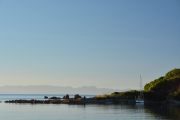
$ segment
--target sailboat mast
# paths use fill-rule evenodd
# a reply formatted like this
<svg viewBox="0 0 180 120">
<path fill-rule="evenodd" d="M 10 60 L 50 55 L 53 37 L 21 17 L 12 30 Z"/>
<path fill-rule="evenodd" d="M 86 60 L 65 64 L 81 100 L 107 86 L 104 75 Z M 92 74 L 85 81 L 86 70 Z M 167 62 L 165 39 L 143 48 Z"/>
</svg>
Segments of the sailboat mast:
<svg viewBox="0 0 180 120">
<path fill-rule="evenodd" d="M 140 73 L 140 91 L 143 90 L 142 87 L 142 77 Z"/>
</svg>

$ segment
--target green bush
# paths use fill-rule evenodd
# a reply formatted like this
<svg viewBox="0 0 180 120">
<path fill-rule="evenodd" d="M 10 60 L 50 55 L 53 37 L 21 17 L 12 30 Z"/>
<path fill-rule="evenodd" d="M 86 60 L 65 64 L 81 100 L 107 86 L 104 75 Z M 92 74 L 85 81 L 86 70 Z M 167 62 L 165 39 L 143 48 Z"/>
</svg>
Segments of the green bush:
<svg viewBox="0 0 180 120">
<path fill-rule="evenodd" d="M 144 90 L 145 92 L 152 91 L 154 89 L 164 81 L 164 77 L 159 77 L 161 78 L 156 79 L 153 81 L 149 83 L 144 86 Z"/>
<path fill-rule="evenodd" d="M 170 98 L 174 98 L 179 99 L 180 97 L 180 89 L 179 91 L 180 83 L 180 69 L 174 69 L 166 73 L 166 75 L 155 80 L 149 83 L 144 86 L 144 90 L 146 93 L 145 97 L 147 98 L 145 99 L 164 100 Z"/>
<path fill-rule="evenodd" d="M 129 90 L 131 91 L 121 92 L 116 92 L 106 95 L 108 94 L 96 96 L 96 99 L 102 99 L 100 100 L 105 99 L 117 99 L 115 98 L 122 99 L 133 99 L 137 98 L 140 93 L 140 91 L 134 90 Z"/>
<path fill-rule="evenodd" d="M 176 69 L 176 68 L 172 70 L 167 73 L 166 72 L 165 79 L 167 80 L 175 78 L 180 78 L 180 69 Z"/>
</svg>

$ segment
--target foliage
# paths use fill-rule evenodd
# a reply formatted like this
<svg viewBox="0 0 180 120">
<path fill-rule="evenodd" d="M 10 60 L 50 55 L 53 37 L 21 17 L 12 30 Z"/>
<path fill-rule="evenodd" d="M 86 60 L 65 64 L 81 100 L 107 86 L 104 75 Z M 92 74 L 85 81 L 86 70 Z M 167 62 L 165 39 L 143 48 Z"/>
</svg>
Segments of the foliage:
<svg viewBox="0 0 180 120">
<path fill-rule="evenodd" d="M 124 99 L 132 99 L 137 98 L 140 93 L 140 91 L 132 90 L 124 92 L 116 92 L 109 94 L 102 95 L 96 96 L 96 99 L 117 99 L 115 98 Z"/>
<path fill-rule="evenodd" d="M 164 80 L 164 77 L 159 77 L 161 78 L 156 79 L 153 81 L 145 85 L 144 90 L 145 92 L 152 91 L 155 87 L 156 86 L 160 85 Z"/>
<path fill-rule="evenodd" d="M 174 69 L 170 71 L 163 76 L 148 83 L 144 86 L 144 95 L 145 99 L 150 100 L 158 101 L 162 101 L 164 100 L 174 98 L 172 99 L 180 100 L 180 69 Z M 121 92 L 115 92 L 110 94 L 100 95 L 95 97 L 95 98 L 100 100 L 109 99 L 133 99 L 137 98 L 140 94 L 140 91 L 132 90 L 131 91 Z"/>
<path fill-rule="evenodd" d="M 175 91 L 171 94 L 170 95 L 171 97 L 177 100 L 180 100 L 180 86 L 177 91 Z"/>
<path fill-rule="evenodd" d="M 148 99 L 161 100 L 165 100 L 171 98 L 179 99 L 180 101 L 179 97 L 180 99 L 180 89 L 179 91 L 180 83 L 180 69 L 174 69 L 165 74 L 165 76 L 159 78 L 145 85 L 144 89 L 145 93 L 145 98 Z"/>
<path fill-rule="evenodd" d="M 170 80 L 168 79 L 180 78 L 180 69 L 174 69 L 172 70 L 167 73 L 166 72 L 165 79 Z"/>
</svg>

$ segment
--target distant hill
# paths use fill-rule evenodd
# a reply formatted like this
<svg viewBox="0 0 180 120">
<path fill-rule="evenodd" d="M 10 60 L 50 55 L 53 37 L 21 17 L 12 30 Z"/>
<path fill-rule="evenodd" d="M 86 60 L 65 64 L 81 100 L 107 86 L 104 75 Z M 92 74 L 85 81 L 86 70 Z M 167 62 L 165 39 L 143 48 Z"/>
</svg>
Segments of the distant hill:
<svg viewBox="0 0 180 120">
<path fill-rule="evenodd" d="M 42 86 L 0 86 L 0 94 L 80 94 L 93 95 L 109 93 L 117 91 L 121 91 L 120 90 L 114 89 L 102 88 L 98 88 L 93 86 L 77 87 L 78 88 L 70 87 L 54 86 L 46 86 L 40 85 Z"/>
<path fill-rule="evenodd" d="M 151 82 L 146 84 L 144 88 L 145 94 L 145 99 L 152 100 L 162 100 L 173 99 L 180 100 L 180 69 L 174 69 L 172 70 L 165 74 L 166 75 L 161 77 L 157 79 L 156 79 Z"/>
</svg>

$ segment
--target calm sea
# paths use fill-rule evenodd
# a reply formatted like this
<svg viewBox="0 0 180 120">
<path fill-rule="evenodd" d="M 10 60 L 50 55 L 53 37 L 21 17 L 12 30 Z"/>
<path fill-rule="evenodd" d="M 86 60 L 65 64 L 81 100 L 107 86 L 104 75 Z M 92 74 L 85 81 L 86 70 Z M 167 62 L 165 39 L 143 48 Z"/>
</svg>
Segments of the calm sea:
<svg viewBox="0 0 180 120">
<path fill-rule="evenodd" d="M 146 107 L 143 105 L 84 105 L 69 105 L 57 104 L 59 105 L 53 104 L 38 104 L 34 105 L 28 104 L 6 104 L 2 102 L 0 104 L 0 120 L 180 120 L 180 107 L 174 106 L 162 106 Z M 23 94 L 19 95 L 20 94 L 2 94 L 0 95 L 0 99 L 1 101 L 12 99 L 43 99 L 44 94 L 31 94 L 27 95 Z M 54 95 L 51 94 L 47 96 L 63 96 L 61 95 Z"/>
</svg>

